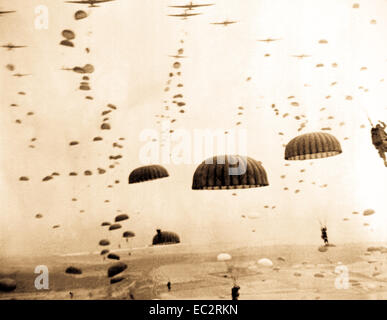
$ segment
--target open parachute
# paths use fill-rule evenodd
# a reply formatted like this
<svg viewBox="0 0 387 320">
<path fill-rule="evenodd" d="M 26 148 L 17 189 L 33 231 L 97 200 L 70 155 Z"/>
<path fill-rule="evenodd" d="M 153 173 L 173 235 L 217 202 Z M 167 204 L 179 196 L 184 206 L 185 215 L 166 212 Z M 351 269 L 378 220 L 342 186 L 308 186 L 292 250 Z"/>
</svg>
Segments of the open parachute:
<svg viewBox="0 0 387 320">
<path fill-rule="evenodd" d="M 176 244 L 180 243 L 180 237 L 175 233 L 174 232 L 162 231 L 159 229 L 157 229 L 157 234 L 153 237 L 152 244 L 153 245 L 165 245 Z"/>
<path fill-rule="evenodd" d="M 163 178 L 170 176 L 169 175 L 168 171 L 163 167 L 160 165 L 148 165 L 150 166 L 145 166 L 137 168 L 132 171 L 129 176 L 129 184 L 144 182 Z"/>
</svg>

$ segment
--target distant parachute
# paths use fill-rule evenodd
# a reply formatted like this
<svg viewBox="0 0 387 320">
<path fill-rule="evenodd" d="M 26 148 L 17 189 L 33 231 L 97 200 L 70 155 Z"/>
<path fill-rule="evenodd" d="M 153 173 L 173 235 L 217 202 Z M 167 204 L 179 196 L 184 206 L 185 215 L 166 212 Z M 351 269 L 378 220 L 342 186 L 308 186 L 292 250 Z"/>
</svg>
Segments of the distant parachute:
<svg viewBox="0 0 387 320">
<path fill-rule="evenodd" d="M 117 215 L 115 218 L 115 222 L 118 222 L 123 221 L 129 219 L 129 216 L 126 214 L 119 214 L 121 215 Z"/>
<path fill-rule="evenodd" d="M 110 252 L 109 251 L 108 249 L 103 249 L 100 253 L 100 255 L 105 255 Z"/>
<path fill-rule="evenodd" d="M 117 224 L 114 224 L 109 227 L 109 231 L 120 229 L 122 226 L 120 224 L 116 223 Z"/>
<path fill-rule="evenodd" d="M 112 224 L 109 222 L 103 222 L 102 221 L 101 226 L 109 226 Z"/>
<path fill-rule="evenodd" d="M 71 47 L 75 47 L 74 46 L 73 42 L 72 42 L 68 40 L 62 40 L 60 43 L 60 45 Z"/>
<path fill-rule="evenodd" d="M 71 266 L 69 267 L 64 271 L 68 274 L 78 274 L 76 275 L 82 274 L 82 270 L 81 269 L 76 267 Z"/>
<path fill-rule="evenodd" d="M 120 282 L 126 279 L 123 277 L 114 277 L 116 278 L 112 278 L 110 281 L 110 284 L 112 284 Z"/>
<path fill-rule="evenodd" d="M 99 242 L 100 247 L 101 246 L 106 246 L 110 245 L 110 241 L 105 239 L 101 240 Z"/>
<path fill-rule="evenodd" d="M 333 135 L 326 133 L 318 132 L 314 132 L 301 135 L 291 140 L 287 145 L 285 151 L 285 160 L 306 160 L 324 158 L 334 156 L 343 153 L 339 142 Z"/>
<path fill-rule="evenodd" d="M 132 171 L 129 176 L 129 184 L 137 183 L 141 182 L 150 181 L 152 180 L 164 178 L 169 176 L 169 174 L 165 168 L 160 165 L 148 165 L 150 166 L 145 166 L 137 168 Z"/>
<path fill-rule="evenodd" d="M 269 184 L 266 172 L 261 163 L 249 157 L 244 157 L 236 155 L 227 155 L 225 156 L 217 156 L 205 160 L 198 166 L 194 174 L 192 188 L 194 190 L 203 190 L 236 189 L 250 188 L 268 186 Z"/>
<path fill-rule="evenodd" d="M 230 254 L 226 253 L 220 253 L 219 255 L 218 253 L 217 260 L 218 261 L 228 261 L 232 259 L 232 256 Z"/>
<path fill-rule="evenodd" d="M 111 253 L 109 253 L 107 257 L 109 259 L 116 260 L 120 260 L 120 258 L 117 254 Z"/>
<path fill-rule="evenodd" d="M 128 238 L 126 239 L 130 238 L 135 237 L 135 233 L 130 231 L 125 231 L 122 236 L 124 238 Z"/>
<path fill-rule="evenodd" d="M 93 73 L 94 71 L 94 66 L 90 64 L 86 64 L 83 68 L 83 69 L 85 72 L 86 73 Z"/>
<path fill-rule="evenodd" d="M 260 218 L 260 214 L 258 213 L 250 213 L 246 216 L 250 219 L 253 220 L 258 219 Z"/>
<path fill-rule="evenodd" d="M 87 17 L 87 13 L 86 12 L 82 10 L 79 10 L 75 12 L 74 16 L 75 20 L 78 20 L 83 19 Z"/>
<path fill-rule="evenodd" d="M 113 265 L 114 266 L 109 267 L 108 272 L 108 277 L 111 278 L 127 269 L 127 265 L 126 264 L 122 262 L 119 262 Z"/>
<path fill-rule="evenodd" d="M 65 39 L 66 37 L 66 40 L 71 40 L 75 39 L 75 33 L 71 30 L 66 29 L 62 31 L 62 35 Z"/>
<path fill-rule="evenodd" d="M 157 229 L 157 234 L 153 237 L 152 244 L 153 245 L 167 245 L 180 243 L 180 239 L 178 235 L 176 233 L 172 232 L 162 231 L 159 229 Z"/>
<path fill-rule="evenodd" d="M 16 281 L 12 279 L 8 278 L 4 278 L 0 279 L 0 292 L 10 292 L 16 289 Z"/>
<path fill-rule="evenodd" d="M 327 252 L 328 251 L 328 247 L 326 246 L 320 246 L 318 249 L 319 252 Z"/>
<path fill-rule="evenodd" d="M 363 216 L 369 216 L 375 214 L 375 211 L 372 209 L 368 209 L 363 212 Z"/>
<path fill-rule="evenodd" d="M 270 260 L 266 258 L 263 258 L 259 260 L 258 263 L 260 265 L 267 267 L 271 267 L 273 266 L 273 262 Z"/>
<path fill-rule="evenodd" d="M 35 215 L 35 218 L 39 219 L 43 217 L 43 215 L 39 213 Z"/>
<path fill-rule="evenodd" d="M 181 63 L 179 62 L 175 62 L 173 65 L 173 66 L 175 69 L 179 69 L 181 67 Z"/>
</svg>

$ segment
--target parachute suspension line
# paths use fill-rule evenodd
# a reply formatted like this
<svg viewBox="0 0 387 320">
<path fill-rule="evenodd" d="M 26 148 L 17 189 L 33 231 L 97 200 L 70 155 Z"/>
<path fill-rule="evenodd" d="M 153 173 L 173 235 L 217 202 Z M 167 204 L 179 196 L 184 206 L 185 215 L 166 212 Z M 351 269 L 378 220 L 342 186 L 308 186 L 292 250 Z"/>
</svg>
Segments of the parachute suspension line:
<svg viewBox="0 0 387 320">
<path fill-rule="evenodd" d="M 370 118 L 370 117 L 366 109 L 362 106 L 361 107 L 361 108 L 367 117 L 368 120 L 372 128 L 373 126 L 374 128 L 374 126 L 371 119 Z"/>
</svg>

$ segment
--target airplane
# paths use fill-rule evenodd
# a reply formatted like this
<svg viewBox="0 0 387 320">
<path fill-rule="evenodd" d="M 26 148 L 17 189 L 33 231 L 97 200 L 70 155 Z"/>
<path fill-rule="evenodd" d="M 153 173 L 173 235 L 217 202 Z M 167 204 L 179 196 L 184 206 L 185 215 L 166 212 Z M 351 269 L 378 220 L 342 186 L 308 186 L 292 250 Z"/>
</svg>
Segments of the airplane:
<svg viewBox="0 0 387 320">
<path fill-rule="evenodd" d="M 179 5 L 175 6 L 170 6 L 168 7 L 175 8 L 183 8 L 189 10 L 193 10 L 195 8 L 208 6 L 212 6 L 215 4 L 193 4 L 193 2 L 188 3 L 190 4 L 185 5 L 177 6 Z"/>
<path fill-rule="evenodd" d="M 217 25 L 224 25 L 225 27 L 229 25 L 229 24 L 233 24 L 239 22 L 237 21 L 230 21 L 226 20 L 223 22 L 218 22 L 212 23 L 210 24 Z"/>
<path fill-rule="evenodd" d="M 192 16 L 200 15 L 203 13 L 195 13 L 189 14 L 185 12 L 184 14 L 169 15 L 167 16 L 178 17 L 182 17 L 183 19 L 187 19 L 187 17 Z"/>
<path fill-rule="evenodd" d="M 292 56 L 300 59 L 302 59 L 308 57 L 312 57 L 310 55 L 306 55 L 302 54 L 303 55 L 294 55 Z"/>
<path fill-rule="evenodd" d="M 3 14 L 12 13 L 17 11 L 0 11 L 0 16 Z"/>
<path fill-rule="evenodd" d="M 6 45 L 2 45 L 1 47 L 6 48 L 10 51 L 17 48 L 23 48 L 28 46 L 18 46 L 14 45 L 11 43 L 10 43 Z"/>
<path fill-rule="evenodd" d="M 182 58 L 188 58 L 186 56 L 176 55 L 169 55 L 169 57 L 172 57 L 177 59 Z"/>
<path fill-rule="evenodd" d="M 18 77 L 28 76 L 32 74 L 25 74 L 15 73 L 17 74 L 13 74 L 13 76 Z"/>
<path fill-rule="evenodd" d="M 278 39 L 266 38 L 268 39 L 256 40 L 262 42 L 267 42 L 267 43 L 281 40 L 283 39 Z"/>
<path fill-rule="evenodd" d="M 78 1 L 66 1 L 66 3 L 86 4 L 90 5 L 88 6 L 91 7 L 100 7 L 95 4 L 98 4 L 107 2 L 116 1 L 114 0 L 80 0 Z"/>
</svg>

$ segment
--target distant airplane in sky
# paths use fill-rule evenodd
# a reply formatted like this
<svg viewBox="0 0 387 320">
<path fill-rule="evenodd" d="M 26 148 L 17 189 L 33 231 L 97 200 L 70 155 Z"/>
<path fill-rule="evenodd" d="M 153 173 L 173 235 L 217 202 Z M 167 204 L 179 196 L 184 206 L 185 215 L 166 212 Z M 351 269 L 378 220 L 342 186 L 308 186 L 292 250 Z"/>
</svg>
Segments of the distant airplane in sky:
<svg viewBox="0 0 387 320">
<path fill-rule="evenodd" d="M 234 24 L 238 22 L 239 21 L 230 21 L 226 20 L 222 22 L 218 22 L 212 23 L 210 24 L 217 25 L 221 25 L 228 26 L 230 24 Z"/>
<path fill-rule="evenodd" d="M 17 11 L 0 11 L 0 16 L 3 14 L 13 13 Z"/>
<path fill-rule="evenodd" d="M 22 77 L 32 75 L 30 74 L 25 74 L 15 73 L 17 74 L 13 74 L 13 76 L 18 77 Z"/>
<path fill-rule="evenodd" d="M 6 48 L 11 51 L 12 50 L 18 48 L 23 48 L 28 46 L 20 46 L 14 45 L 11 43 L 10 43 L 6 45 L 2 45 L 1 47 Z"/>
<path fill-rule="evenodd" d="M 195 8 L 208 6 L 212 6 L 215 4 L 193 4 L 193 2 L 190 2 L 190 3 L 186 5 L 182 5 L 170 6 L 168 7 L 177 8 L 183 8 L 189 10 L 193 10 Z"/>
<path fill-rule="evenodd" d="M 192 16 L 200 15 L 203 13 L 194 13 L 190 14 L 185 12 L 185 13 L 182 14 L 168 15 L 174 17 L 179 17 L 186 18 Z"/>
<path fill-rule="evenodd" d="M 257 41 L 269 43 L 272 42 L 281 40 L 283 39 L 278 39 L 268 38 L 266 39 L 261 39 L 257 40 Z"/>
<path fill-rule="evenodd" d="M 294 55 L 292 56 L 300 59 L 302 59 L 308 57 L 312 57 L 309 55 L 301 54 L 303 55 Z"/>
<path fill-rule="evenodd" d="M 86 4 L 90 6 L 88 7 L 100 7 L 95 4 L 100 4 L 102 3 L 116 1 L 114 0 L 80 0 L 78 1 L 66 1 L 66 3 L 82 4 Z"/>
</svg>

